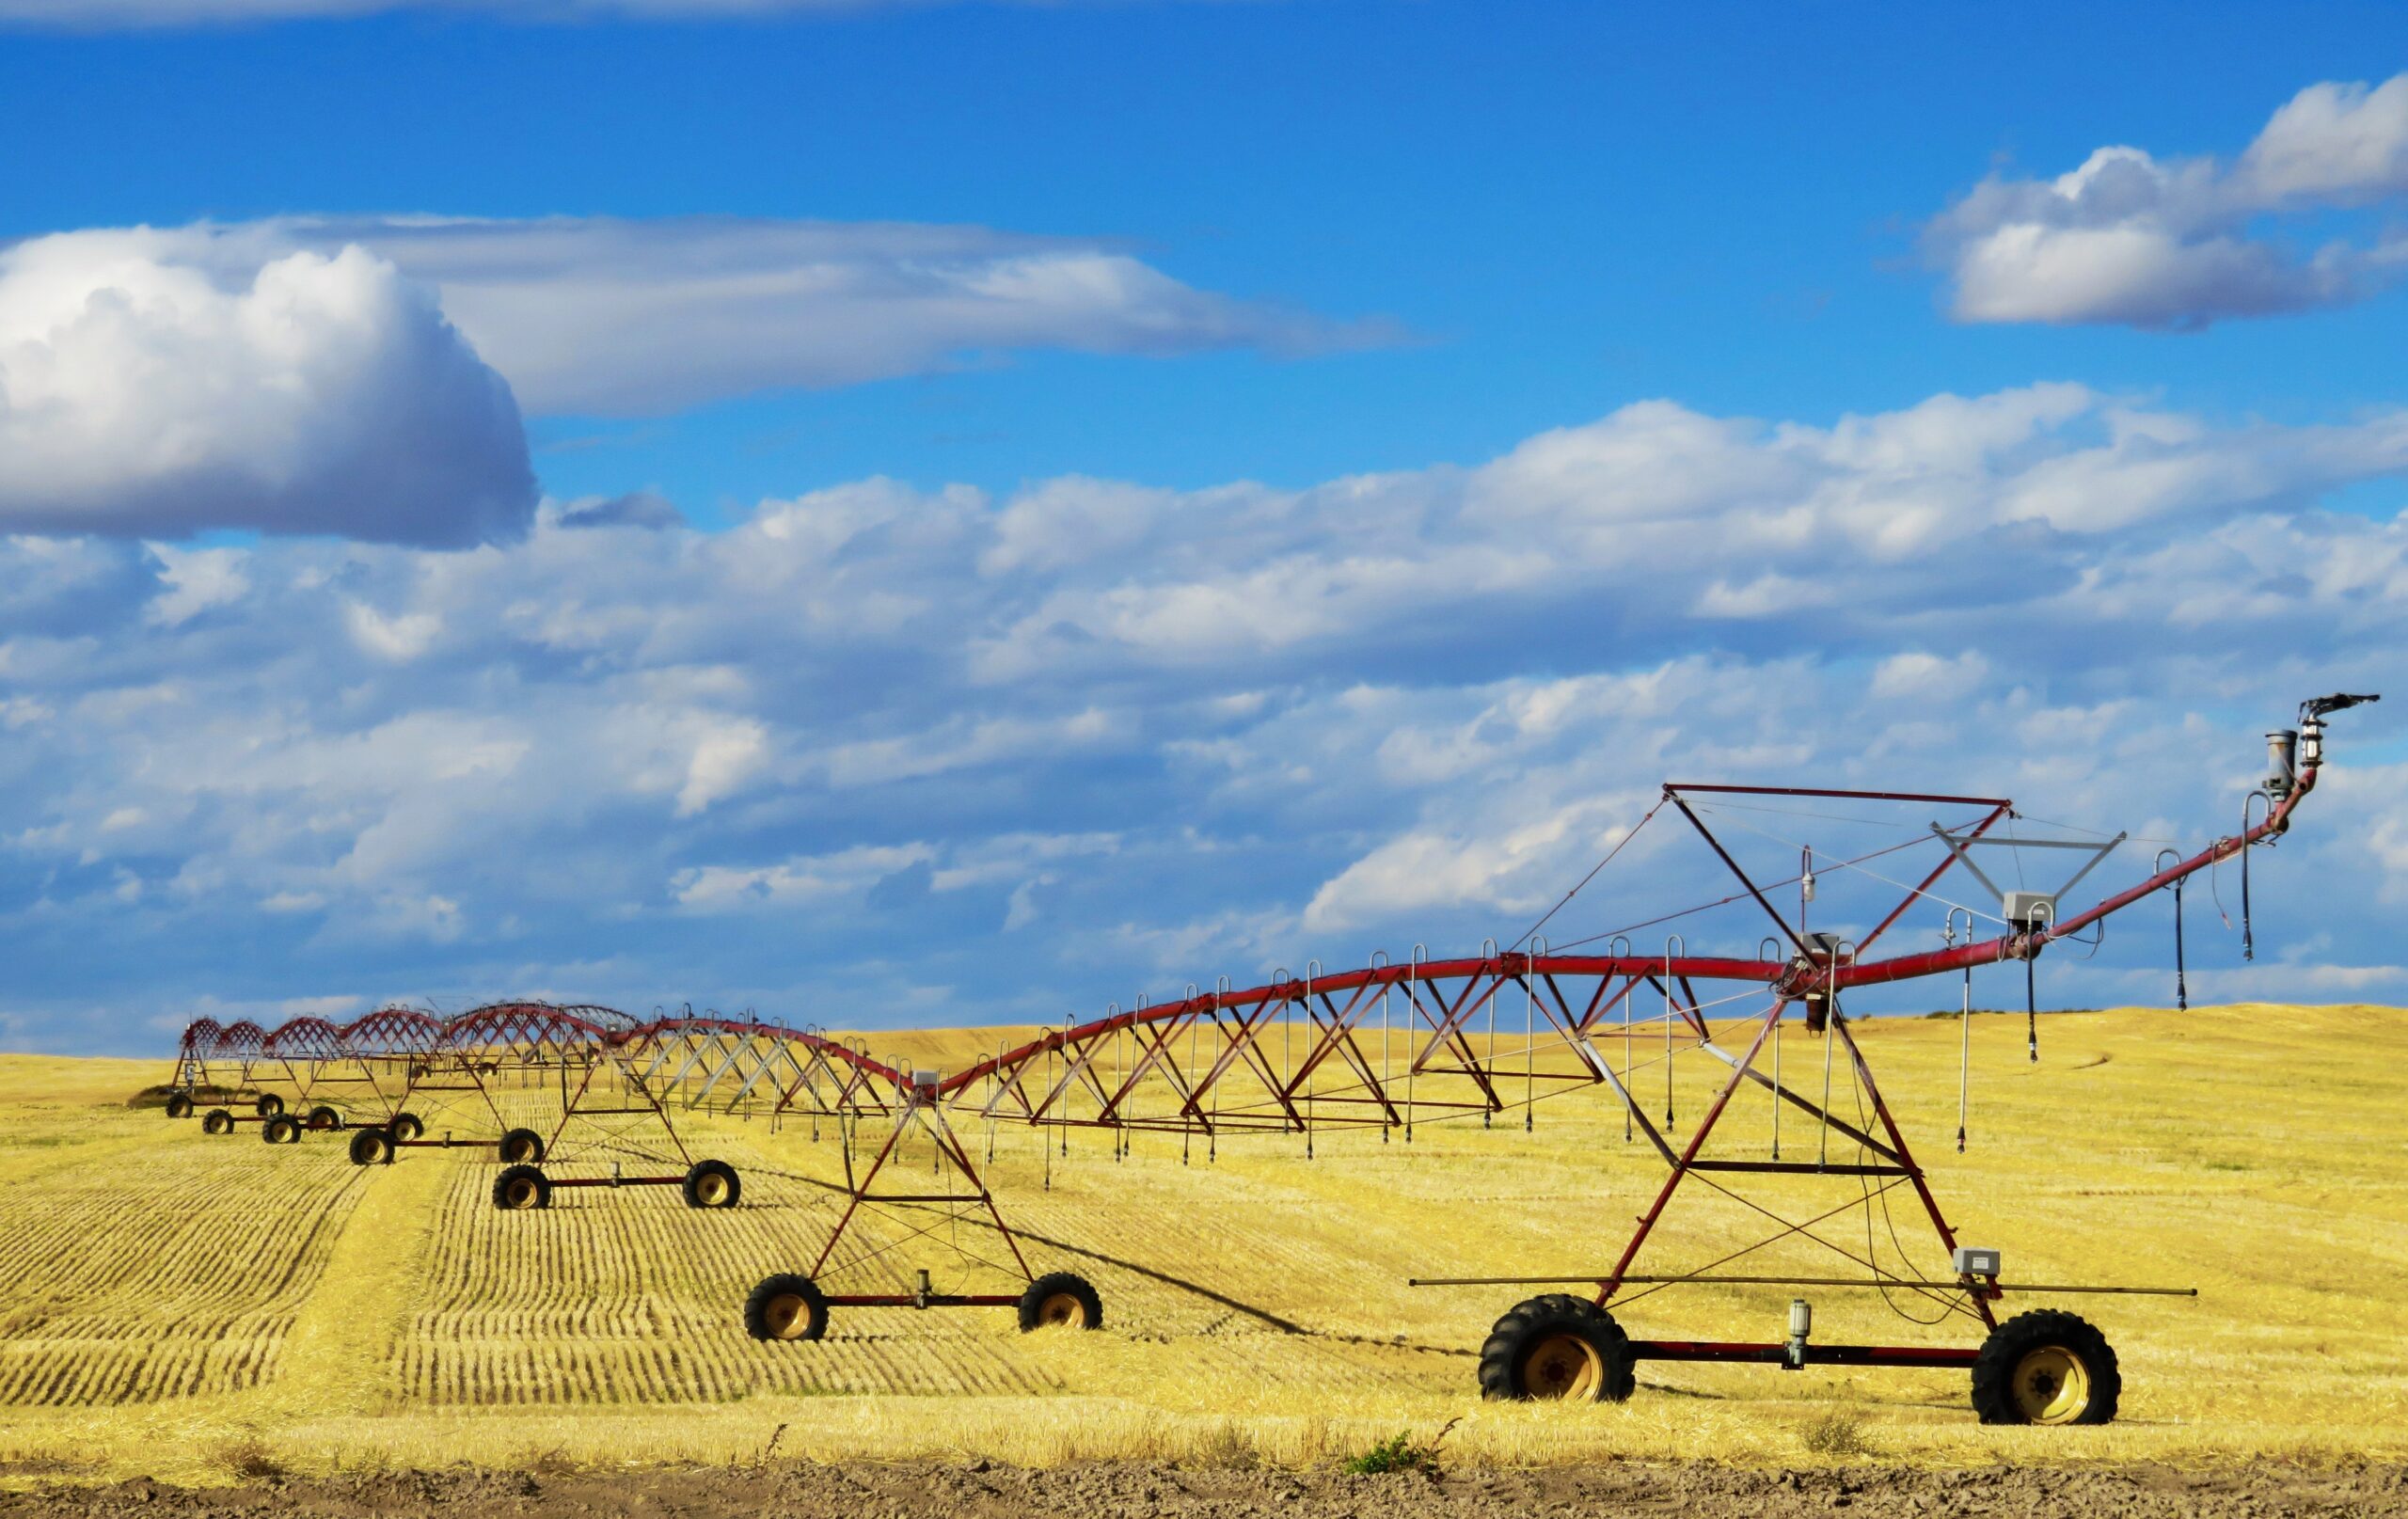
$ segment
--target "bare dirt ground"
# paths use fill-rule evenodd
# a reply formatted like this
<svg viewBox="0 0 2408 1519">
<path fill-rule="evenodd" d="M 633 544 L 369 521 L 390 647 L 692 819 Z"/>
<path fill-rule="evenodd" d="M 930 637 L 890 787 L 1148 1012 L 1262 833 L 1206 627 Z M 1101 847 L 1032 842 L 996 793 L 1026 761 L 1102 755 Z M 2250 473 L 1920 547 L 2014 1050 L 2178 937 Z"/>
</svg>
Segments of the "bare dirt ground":
<svg viewBox="0 0 2408 1519">
<path fill-rule="evenodd" d="M 1527 1519 L 1531 1513 L 1669 1514 L 1780 1519 L 1793 1515 L 2048 1515 L 2237 1516 L 2408 1515 L 2408 1466 L 2325 1470 L 2268 1464 L 2211 1471 L 2181 1471 L 2159 1466 L 1925 1470 L 1863 1466 L 1798 1471 L 1751 1471 L 1703 1464 L 1361 1476 L 1112 1464 L 1034 1470 L 974 1464 L 944 1466 L 781 1464 L 759 1469 L 709 1468 L 621 1472 L 405 1473 L 256 1482 L 246 1486 L 182 1490 L 142 1479 L 107 1486 L 60 1487 L 0 1495 L 0 1519 L 37 1515 L 87 1519 L 325 1516 L 328 1519 L 424 1514 L 595 1519 L 599 1516 L 770 1516 L 774 1519 L 1017 1519 L 1072 1514 L 1134 1519 L 1356 1519 L 1370 1515 L 1429 1519 Z"/>
</svg>

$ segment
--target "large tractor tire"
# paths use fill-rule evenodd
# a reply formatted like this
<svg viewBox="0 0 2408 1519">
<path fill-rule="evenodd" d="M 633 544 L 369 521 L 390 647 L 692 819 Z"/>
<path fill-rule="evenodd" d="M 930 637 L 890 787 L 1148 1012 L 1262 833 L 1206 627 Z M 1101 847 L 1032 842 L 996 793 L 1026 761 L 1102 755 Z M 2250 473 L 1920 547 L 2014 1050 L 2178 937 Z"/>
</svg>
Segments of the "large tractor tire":
<svg viewBox="0 0 2408 1519">
<path fill-rule="evenodd" d="M 285 1109 L 285 1104 L 281 1097 L 274 1094 L 261 1094 L 256 1100 L 254 1105 L 255 1113 L 261 1117 L 270 1117 L 282 1114 Z"/>
<path fill-rule="evenodd" d="M 219 1135 L 230 1133 L 235 1126 L 232 1115 L 225 1108 L 214 1108 L 204 1115 L 201 1120 L 202 1131 L 207 1134 Z"/>
<path fill-rule="evenodd" d="M 273 1146 L 296 1144 L 302 1134 L 300 1121 L 291 1116 L 279 1114 L 268 1117 L 261 1123 L 261 1136 L 264 1143 Z"/>
<path fill-rule="evenodd" d="M 166 1116 L 170 1119 L 182 1119 L 190 1116 L 194 1110 L 194 1100 L 188 1093 L 178 1092 L 170 1095 L 166 1100 L 164 1110 Z"/>
<path fill-rule="evenodd" d="M 825 1335 L 829 1316 L 827 1299 L 810 1277 L 797 1274 L 776 1274 L 765 1279 L 752 1290 L 744 1306 L 744 1324 L 749 1335 L 758 1340 L 817 1340 Z"/>
<path fill-rule="evenodd" d="M 736 1207 L 740 1197 L 740 1180 L 735 1169 L 724 1162 L 707 1159 L 695 1163 L 683 1179 L 681 1190 L 687 1207 L 697 1209 L 724 1209 Z"/>
<path fill-rule="evenodd" d="M 422 1137 L 425 1131 L 425 1126 L 422 1120 L 413 1114 L 403 1112 L 394 1115 L 384 1126 L 397 1143 L 404 1143 L 417 1140 Z"/>
<path fill-rule="evenodd" d="M 1053 1273 L 1037 1278 L 1022 1295 L 1018 1305 L 1019 1327 L 1023 1333 L 1054 1326 L 1092 1331 L 1102 1326 L 1102 1311 L 1098 1292 L 1085 1279 L 1069 1273 Z"/>
<path fill-rule="evenodd" d="M 492 1194 L 494 1207 L 503 1210 L 529 1210 L 547 1209 L 551 1204 L 552 1188 L 548 1179 L 538 1167 L 521 1164 L 508 1167 L 497 1178 Z"/>
<path fill-rule="evenodd" d="M 390 1134 L 382 1128 L 370 1127 L 354 1131 L 348 1148 L 349 1157 L 354 1164 L 361 1166 L 390 1163 L 396 1154 Z"/>
<path fill-rule="evenodd" d="M 322 1104 L 310 1108 L 303 1120 L 305 1128 L 317 1131 L 339 1131 L 344 1127 L 341 1113 L 331 1106 Z"/>
<path fill-rule="evenodd" d="M 1481 1351 L 1478 1375 L 1484 1397 L 1501 1400 L 1561 1400 L 1586 1401 L 1624 1401 L 1635 1391 L 1635 1372 L 1626 1335 L 1606 1310 L 1581 1298 L 1559 1293 L 1544 1295 L 1522 1303 L 1497 1321 Z"/>
<path fill-rule="evenodd" d="M 1982 1424 L 2099 1425 L 2114 1419 L 2120 1393 L 2120 1373 L 2115 1353 L 2100 1332 L 2080 1317 L 2055 1309 L 2021 1313 L 1998 1327 L 1982 1345 L 1972 1371 L 1972 1403 Z"/>
<path fill-rule="evenodd" d="M 505 1132 L 499 1143 L 499 1159 L 507 1165 L 538 1165 L 545 1157 L 545 1145 L 542 1135 L 531 1129 L 515 1128 Z"/>
</svg>

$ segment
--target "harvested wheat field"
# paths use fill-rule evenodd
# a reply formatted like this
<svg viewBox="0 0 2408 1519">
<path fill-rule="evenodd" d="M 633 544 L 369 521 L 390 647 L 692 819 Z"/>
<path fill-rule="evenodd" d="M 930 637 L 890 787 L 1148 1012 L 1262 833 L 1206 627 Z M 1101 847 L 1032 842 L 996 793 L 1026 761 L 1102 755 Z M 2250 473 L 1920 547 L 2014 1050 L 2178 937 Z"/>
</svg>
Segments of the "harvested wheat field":
<svg viewBox="0 0 2408 1519">
<path fill-rule="evenodd" d="M 1205 1146 L 1142 1134 L 1117 1161 L 1108 1134 L 998 1130 L 990 1177 L 1037 1270 L 1075 1269 L 1101 1290 L 1104 1329 L 1019 1334 L 1010 1309 L 841 1309 L 821 1343 L 755 1343 L 737 1322 L 744 1293 L 768 1272 L 799 1269 L 833 1224 L 834 1141 L 801 1126 L 681 1115 L 689 1148 L 733 1162 L 746 1178 L 739 1207 L 689 1210 L 671 1188 L 568 1191 L 547 1212 L 497 1211 L 490 1152 L 414 1150 L 393 1166 L 352 1166 L 337 1135 L 270 1147 L 252 1129 L 215 1138 L 128 1100 L 164 1072 L 131 1061 L 0 1058 L 0 1484 L 219 1483 L 293 1475 L 292 1511 L 374 1511 L 390 1471 L 486 1466 L 561 1476 L 625 1465 L 918 1461 L 1321 1471 L 1400 1433 L 1449 1470 L 1711 1460 L 1753 1471 L 1721 1495 L 1751 1513 L 1850 1496 L 1826 1470 L 1872 1461 L 1926 1469 L 2085 1466 L 2194 1512 L 2166 1473 L 2273 1462 L 2326 1472 L 2283 1500 L 2308 1512 L 2396 1510 L 2408 1428 L 2408 1015 L 2389 1008 L 2249 1006 L 2044 1016 L 2040 1065 L 2023 1062 L 2021 1017 L 1978 1016 L 1971 1147 L 1956 1155 L 1957 1022 L 1875 1019 L 1856 1030 L 1959 1236 L 2006 1252 L 2008 1279 L 2197 1286 L 2200 1296 L 2064 1299 L 2114 1340 L 2126 1382 L 2119 1417 L 2104 1428 L 1983 1428 L 1970 1413 L 1962 1370 L 1645 1364 L 1627 1404 L 1483 1404 L 1473 1363 L 1492 1320 L 1535 1288 L 1410 1289 L 1412 1275 L 1513 1275 L 1601 1269 L 1663 1177 L 1603 1091 L 1540 1103 L 1532 1126 L 1424 1125 L 1410 1146 L 1366 1133 Z M 1632 1333 L 1661 1338 L 1778 1339 L 1789 1289 L 1692 1286 L 1615 1305 Z M 1963 1330 L 1898 1319 L 1876 1293 L 1807 1291 L 1822 1339 L 1963 1344 Z M 1684 1198 L 1649 1260 L 1691 1269 L 1755 1236 L 1738 1205 Z M 1717 1511 L 1634 1466 L 1485 1500 L 1467 1488 L 1446 1501 L 1466 1513 L 1578 1497 L 1577 1483 L 1657 1483 L 1621 1498 Z M 866 1268 L 957 1290 L 979 1280 L 940 1237 L 898 1242 Z M 940 1068 L 995 1044 L 992 1030 L 879 1039 Z M 1017 1476 L 981 1512 L 1046 1507 L 1041 1479 Z M 1335 1512 L 1364 1497 L 1325 1472 L 1296 1490 Z M 727 1507 L 758 1506 L 773 1478 L 720 1474 Z M 1910 1264 L 1932 1254 L 1928 1228 L 1898 1213 L 1898 1238 Z M 1911 1493 L 1977 1512 L 1936 1476 Z M 87 1512 L 112 1511 L 126 1489 L 94 1485 Z M 1703 1069 L 1677 1100 L 1690 1113 L 1710 1097 Z"/>
</svg>

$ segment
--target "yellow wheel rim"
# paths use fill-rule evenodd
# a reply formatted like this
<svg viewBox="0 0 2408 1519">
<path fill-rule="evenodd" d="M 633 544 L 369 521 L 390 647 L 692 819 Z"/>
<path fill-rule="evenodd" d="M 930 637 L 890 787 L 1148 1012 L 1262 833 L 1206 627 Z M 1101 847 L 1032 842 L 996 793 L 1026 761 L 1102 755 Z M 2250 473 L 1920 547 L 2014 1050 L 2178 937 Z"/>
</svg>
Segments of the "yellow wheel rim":
<svg viewBox="0 0 2408 1519">
<path fill-rule="evenodd" d="M 696 1194 L 700 1200 L 707 1207 L 720 1207 L 725 1203 L 729 1194 L 729 1186 L 724 1177 L 715 1173 L 707 1173 L 697 1179 Z"/>
<path fill-rule="evenodd" d="M 2087 1369 L 2078 1356 L 2060 1346 L 2043 1346 L 2027 1353 L 2015 1368 L 2010 1387 L 2019 1412 L 2031 1423 L 2048 1425 L 2072 1422 L 2086 1409 L 2090 1399 L 2090 1381 Z"/>
<path fill-rule="evenodd" d="M 1521 1383 L 1526 1395 L 1533 1399 L 1594 1400 L 1604 1379 L 1604 1365 L 1597 1352 L 1578 1336 L 1560 1332 L 1542 1339 L 1523 1358 Z"/>
<path fill-rule="evenodd" d="M 505 1199 L 513 1210 L 529 1210 L 535 1206 L 538 1195 L 538 1189 L 532 1180 L 523 1178 L 513 1180 L 505 1189 Z"/>
<path fill-rule="evenodd" d="M 766 1305 L 764 1318 L 771 1337 L 779 1339 L 798 1338 L 808 1322 L 806 1300 L 799 1293 L 784 1293 L 772 1298 Z"/>
<path fill-rule="evenodd" d="M 1047 1297 L 1039 1305 L 1038 1316 L 1040 1323 L 1050 1326 L 1062 1325 L 1084 1328 L 1087 1323 L 1086 1306 L 1074 1293 L 1057 1292 Z"/>
<path fill-rule="evenodd" d="M 508 1148 L 504 1158 L 513 1163 L 524 1163 L 532 1160 L 531 1146 L 527 1140 L 513 1140 Z"/>
</svg>

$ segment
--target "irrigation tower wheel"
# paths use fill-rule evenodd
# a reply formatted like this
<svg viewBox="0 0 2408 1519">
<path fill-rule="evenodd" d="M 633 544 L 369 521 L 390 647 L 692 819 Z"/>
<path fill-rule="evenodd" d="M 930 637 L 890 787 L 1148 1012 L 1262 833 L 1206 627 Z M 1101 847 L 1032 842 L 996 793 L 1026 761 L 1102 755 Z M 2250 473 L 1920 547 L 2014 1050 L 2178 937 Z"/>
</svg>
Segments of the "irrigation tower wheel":
<svg viewBox="0 0 2408 1519">
<path fill-rule="evenodd" d="M 1103 1316 L 1098 1292 L 1085 1279 L 1069 1273 L 1051 1273 L 1033 1281 L 1019 1302 L 1019 1323 L 1022 1333 L 1054 1326 L 1088 1330 L 1101 1328 Z"/>
<path fill-rule="evenodd" d="M 355 1131 L 348 1147 L 349 1157 L 354 1164 L 361 1166 L 389 1163 L 394 1159 L 395 1150 L 391 1135 L 381 1128 L 370 1127 Z"/>
<path fill-rule="evenodd" d="M 397 1114 L 384 1126 L 396 1142 L 413 1141 L 422 1137 L 425 1128 L 423 1121 L 413 1114 L 403 1112 Z"/>
<path fill-rule="evenodd" d="M 166 1100 L 164 1111 L 166 1117 L 172 1119 L 181 1119 L 190 1116 L 194 1109 L 194 1103 L 190 1094 L 178 1092 L 170 1095 Z"/>
<path fill-rule="evenodd" d="M 278 1114 L 266 1118 L 261 1127 L 261 1136 L 264 1143 L 271 1145 L 287 1145 L 296 1143 L 301 1136 L 301 1125 L 299 1120 L 290 1116 Z"/>
<path fill-rule="evenodd" d="M 686 1175 L 681 1190 L 688 1207 L 698 1209 L 722 1209 L 736 1207 L 740 1195 L 740 1181 L 735 1168 L 721 1161 L 707 1159 L 696 1163 Z"/>
<path fill-rule="evenodd" d="M 1972 1371 L 1972 1401 L 1982 1424 L 2103 1425 L 2114 1418 L 2122 1385 L 2115 1353 L 2099 1330 L 2078 1316 L 2057 1310 L 2038 1310 L 2017 1315 L 1994 1331 L 1982 1346 Z"/>
<path fill-rule="evenodd" d="M 779 1274 L 767 1277 L 753 1289 L 746 1302 L 743 1315 L 746 1331 L 756 1340 L 816 1340 L 824 1337 L 828 1322 L 828 1305 L 825 1297 L 811 1277 L 797 1274 Z"/>
<path fill-rule="evenodd" d="M 1627 1400 L 1635 1389 L 1635 1373 L 1625 1334 L 1608 1311 L 1583 1299 L 1557 1292 L 1524 1301 L 1497 1321 L 1481 1351 L 1478 1373 L 1483 1396 L 1502 1400 Z"/>
<path fill-rule="evenodd" d="M 544 1159 L 545 1147 L 542 1136 L 535 1131 L 524 1128 L 515 1128 L 505 1132 L 499 1141 L 499 1149 L 500 1160 L 507 1164 L 537 1164 Z"/>
<path fill-rule="evenodd" d="M 209 1111 L 201 1119 L 201 1128 L 206 1134 L 219 1135 L 230 1133 L 234 1127 L 233 1116 L 225 1108 L 215 1108 Z"/>
<path fill-rule="evenodd" d="M 497 1178 L 492 1194 L 494 1207 L 503 1210 L 530 1210 L 549 1208 L 551 1200 L 552 1187 L 547 1177 L 536 1166 L 521 1164 L 508 1167 Z"/>
<path fill-rule="evenodd" d="M 256 1114 L 262 1117 L 269 1117 L 284 1113 L 285 1104 L 281 1097 L 272 1094 L 261 1094 L 257 1099 L 254 1105 Z"/>
<path fill-rule="evenodd" d="M 311 1108 L 304 1120 L 304 1126 L 309 1130 L 322 1131 L 339 1131 L 343 1126 L 341 1113 L 331 1106 L 319 1105 Z"/>
</svg>

